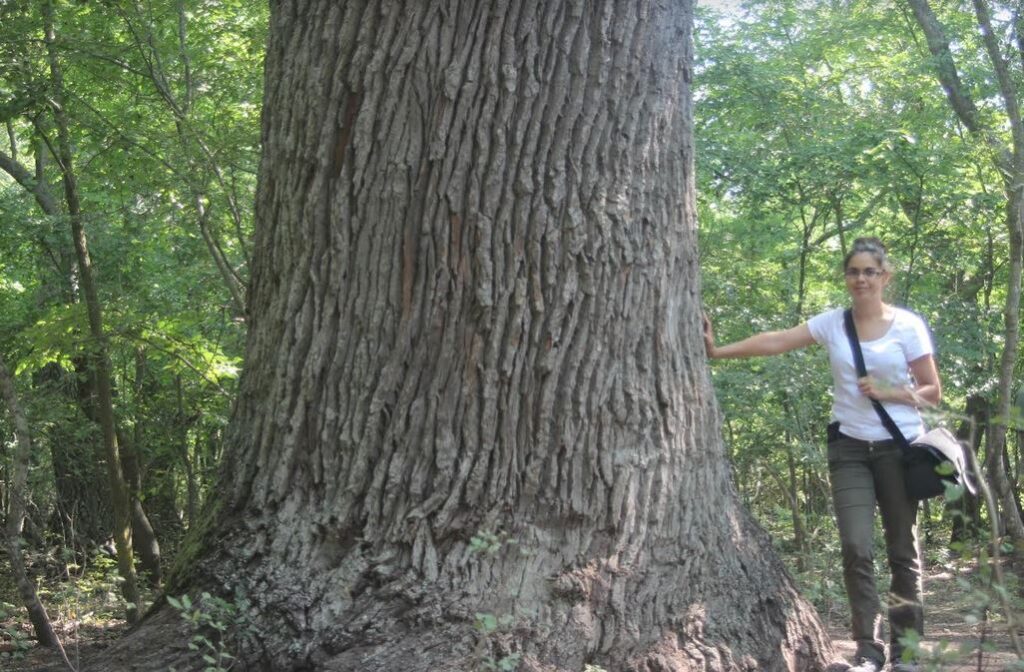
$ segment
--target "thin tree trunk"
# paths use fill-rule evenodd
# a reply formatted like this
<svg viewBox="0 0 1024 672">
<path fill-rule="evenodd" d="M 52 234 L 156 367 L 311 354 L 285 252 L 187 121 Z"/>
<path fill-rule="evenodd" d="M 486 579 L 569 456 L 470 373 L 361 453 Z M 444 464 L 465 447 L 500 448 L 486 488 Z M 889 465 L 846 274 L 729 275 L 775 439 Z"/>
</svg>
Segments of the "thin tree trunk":
<svg viewBox="0 0 1024 672">
<path fill-rule="evenodd" d="M 161 556 L 159 543 L 148 515 L 142 503 L 142 469 L 139 448 L 133 440 L 129 440 L 120 429 L 117 429 L 118 444 L 120 448 L 121 459 L 125 482 L 128 492 L 131 515 L 132 543 L 133 550 L 137 557 L 139 566 L 152 586 L 159 587 L 162 581 Z"/>
<path fill-rule="evenodd" d="M 69 371 L 55 363 L 48 364 L 36 377 L 36 382 L 46 393 L 55 395 L 79 413 L 69 413 L 66 421 L 54 423 L 46 429 L 44 436 L 50 449 L 57 498 L 52 527 L 62 535 L 68 547 L 81 554 L 109 540 L 112 524 L 112 502 L 103 467 L 104 457 L 99 426 L 93 413 L 94 386 L 92 372 L 84 357 L 75 357 L 75 370 Z"/>
<path fill-rule="evenodd" d="M 185 470 L 187 499 L 186 506 L 186 515 L 187 525 L 190 529 L 195 524 L 198 508 L 198 485 L 195 470 L 193 457 L 190 453 L 190 444 L 188 426 L 185 415 L 184 400 L 181 377 L 177 375 L 175 379 L 176 403 L 177 439 L 182 464 Z M 199 438 L 197 437 L 195 445 L 196 449 L 194 454 L 198 454 Z"/>
<path fill-rule="evenodd" d="M 122 441 L 119 434 L 119 444 L 124 446 L 124 458 L 123 463 L 126 482 L 129 486 L 132 512 L 133 549 L 138 553 L 140 567 L 153 587 L 159 588 L 162 583 L 162 574 L 160 546 L 154 529 L 142 503 L 143 495 L 143 467 L 141 446 L 142 440 L 142 414 L 139 408 L 143 402 L 146 361 L 145 350 L 137 347 L 135 355 L 135 378 L 133 386 L 133 400 L 136 410 L 136 418 L 133 435 L 131 441 Z"/>
<path fill-rule="evenodd" d="M 1019 341 L 1019 319 L 1022 273 L 1024 269 L 1024 241 L 1021 236 L 1024 225 L 1024 215 L 1021 211 L 1022 200 L 1020 191 L 1007 180 L 1008 184 L 1007 220 L 1010 236 L 1010 250 L 1008 290 L 1004 315 L 1005 324 L 1003 349 L 1000 359 L 997 400 L 995 410 L 986 432 L 986 470 L 992 479 L 993 487 L 1003 512 L 1002 521 L 1009 535 L 1019 544 L 1024 544 L 1024 519 L 1021 514 L 1021 506 L 1007 471 L 1008 458 L 1006 444 L 1008 427 L 1005 420 L 1011 417 L 1013 374 L 1016 364 Z M 1024 184 L 1024 172 L 1015 174 L 1018 184 Z"/>
<path fill-rule="evenodd" d="M 806 559 L 807 543 L 806 532 L 800 505 L 796 464 L 794 459 L 792 445 L 787 441 L 788 490 L 788 498 L 790 502 L 792 520 L 794 528 L 793 535 L 794 545 L 797 551 L 797 571 L 802 572 L 807 570 Z"/>
<path fill-rule="evenodd" d="M 989 146 L 993 154 L 993 160 L 1004 180 L 1004 191 L 1006 198 L 1005 220 L 1009 238 L 1009 273 L 1005 306 L 1003 348 L 1000 361 L 995 418 L 1009 418 L 1013 377 L 1019 344 L 1019 318 L 1022 276 L 1024 272 L 1024 212 L 1022 208 L 1021 186 L 1024 182 L 1024 131 L 1016 88 L 991 26 L 988 7 L 984 0 L 972 0 L 985 47 L 997 81 L 1012 139 L 1009 148 L 996 131 L 983 125 L 973 101 L 961 81 L 944 31 L 927 0 L 907 0 L 926 39 L 939 80 L 953 109 L 965 127 Z M 1003 520 L 1011 536 L 1019 543 L 1024 543 L 1024 525 L 1014 493 L 1009 484 L 1003 461 L 1007 428 L 1004 420 L 988 428 L 986 466 L 1003 510 Z"/>
<path fill-rule="evenodd" d="M 96 487 L 92 464 L 100 464 L 91 448 L 92 442 L 72 432 L 66 432 L 57 424 L 43 434 L 51 452 L 57 498 L 52 528 L 64 538 L 68 546 L 76 549 L 101 543 L 107 538 L 110 526 L 108 506 L 110 499 L 108 493 Z M 46 142 L 38 142 L 34 173 L 18 161 L 13 140 L 11 156 L 0 153 L 0 168 L 31 194 L 42 212 L 55 222 L 63 220 L 64 216 L 59 203 L 44 178 Z M 54 250 L 44 235 L 40 235 L 38 242 L 53 263 L 58 275 L 66 281 L 58 290 L 50 290 L 54 294 L 59 294 L 61 299 L 76 303 L 79 299 L 76 274 L 73 269 L 75 264 L 68 250 Z M 61 397 L 75 397 L 75 403 L 82 403 L 81 385 L 67 384 L 68 374 L 59 365 L 53 364 L 44 368 L 39 377 Z M 92 376 L 86 365 L 76 366 L 78 376 Z M 74 387 L 76 394 L 70 395 L 66 392 Z"/>
<path fill-rule="evenodd" d="M 1010 128 L 1012 141 L 1010 157 L 1002 166 L 1007 197 L 1006 218 L 1009 240 L 1009 274 L 1004 315 L 1005 324 L 1003 349 L 1001 353 L 996 414 L 998 418 L 1009 419 L 1013 401 L 1012 390 L 1020 340 L 1020 310 L 1022 283 L 1024 275 L 1024 194 L 1020 193 L 1024 185 L 1024 124 L 1021 117 L 1016 86 L 1008 70 L 1007 62 L 1000 51 L 998 40 L 994 33 L 987 3 L 982 0 L 973 0 L 975 11 L 992 67 L 996 75 Z M 1016 493 L 1009 483 L 1005 472 L 998 470 L 995 480 L 997 490 L 1002 498 L 1002 504 L 1009 529 L 1017 543 L 1024 545 L 1024 522 Z M 1008 427 L 1005 420 L 989 430 L 994 452 L 1005 453 Z"/>
<path fill-rule="evenodd" d="M 141 499 L 145 497 L 145 522 L 161 532 L 159 537 L 151 532 L 151 540 L 147 541 L 155 567 L 160 571 L 161 563 L 159 540 L 173 539 L 176 543 L 182 531 L 181 519 L 176 496 L 179 430 L 177 409 L 172 423 L 156 428 L 158 449 L 151 452 L 140 472 L 145 474 L 135 495 Z M 147 402 L 153 383 L 147 375 L 148 364 L 146 348 L 138 347 L 136 351 L 136 376 L 133 392 L 133 404 L 135 415 L 131 444 L 136 447 L 137 459 L 142 463 L 142 453 L 141 448 L 154 428 L 147 428 Z M 133 530 L 137 547 L 142 557 L 141 540 L 146 538 L 145 530 L 140 534 L 138 525 L 141 521 L 136 518 Z M 162 571 L 154 577 L 158 584 L 162 583 Z M 146 487 L 144 493 L 142 487 L 143 481 Z"/>
<path fill-rule="evenodd" d="M 53 89 L 53 110 L 58 129 L 59 163 L 63 180 L 68 213 L 78 264 L 80 282 L 85 299 L 90 328 L 95 350 L 92 360 L 96 375 L 97 409 L 102 435 L 114 512 L 114 538 L 122 584 L 122 592 L 127 603 L 127 618 L 131 623 L 138 619 L 140 602 L 133 559 L 131 529 L 131 508 L 120 459 L 113 408 L 111 372 L 107 340 L 103 325 L 102 312 L 83 224 L 77 185 L 72 163 L 72 150 L 66 115 L 64 108 L 63 75 L 57 53 L 52 0 L 47 0 L 43 5 L 45 37 Z"/>
<path fill-rule="evenodd" d="M 212 228 L 206 183 L 208 172 L 221 187 L 239 239 L 239 246 L 248 263 L 248 242 L 242 234 L 242 217 L 240 209 L 216 159 L 199 133 L 192 128 L 191 113 L 195 90 L 187 44 L 188 13 L 183 1 L 176 2 L 178 54 L 182 70 L 179 74 L 182 90 L 180 97 L 173 91 L 159 51 L 151 22 L 138 2 L 132 9 L 126 7 L 120 8 L 120 14 L 147 66 L 149 77 L 158 94 L 174 117 L 179 144 L 187 154 L 188 170 L 183 176 L 190 192 L 200 233 L 231 297 L 235 313 L 243 316 L 246 311 L 245 283 L 228 258 Z"/>
<path fill-rule="evenodd" d="M 28 420 L 19 403 L 13 380 L 4 361 L 0 360 L 0 389 L 15 428 L 16 439 L 11 480 L 8 490 L 10 503 L 5 530 L 5 538 L 8 555 L 18 592 L 27 611 L 37 639 L 42 645 L 57 649 L 67 662 L 61 643 L 53 630 L 45 610 L 26 571 L 21 544 L 22 527 L 25 515 L 25 495 L 30 457 L 33 451 L 31 436 Z"/>
<path fill-rule="evenodd" d="M 980 507 L 980 497 L 965 491 L 960 499 L 946 506 L 950 513 L 951 527 L 950 544 L 962 543 L 970 539 L 976 539 L 981 528 Z M 985 398 L 979 395 L 970 395 L 967 400 L 964 413 L 965 419 L 957 428 L 956 437 L 977 456 L 984 438 L 990 414 Z"/>
</svg>

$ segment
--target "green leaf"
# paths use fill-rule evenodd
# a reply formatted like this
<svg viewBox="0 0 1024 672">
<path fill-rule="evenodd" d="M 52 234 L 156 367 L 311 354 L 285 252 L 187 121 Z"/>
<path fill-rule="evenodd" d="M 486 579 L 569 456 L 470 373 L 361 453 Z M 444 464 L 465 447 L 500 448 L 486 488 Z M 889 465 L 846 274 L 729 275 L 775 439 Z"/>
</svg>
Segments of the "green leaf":
<svg viewBox="0 0 1024 672">
<path fill-rule="evenodd" d="M 476 622 L 476 628 L 486 634 L 494 632 L 498 626 L 498 621 L 494 614 L 488 613 L 478 613 L 475 614 Z"/>
</svg>

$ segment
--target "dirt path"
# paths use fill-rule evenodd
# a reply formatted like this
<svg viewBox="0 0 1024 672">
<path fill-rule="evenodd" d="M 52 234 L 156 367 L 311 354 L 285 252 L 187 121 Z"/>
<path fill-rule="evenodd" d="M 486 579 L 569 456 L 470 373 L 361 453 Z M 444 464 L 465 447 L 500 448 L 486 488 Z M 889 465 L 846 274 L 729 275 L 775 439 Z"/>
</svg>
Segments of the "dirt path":
<svg viewBox="0 0 1024 672">
<path fill-rule="evenodd" d="M 956 672 L 982 671 L 1024 670 L 1014 651 L 1001 608 L 994 604 L 997 613 L 990 614 L 988 624 L 971 619 L 972 609 L 987 599 L 981 588 L 984 584 L 975 570 L 964 570 L 951 566 L 931 567 L 925 577 L 925 601 L 926 635 L 923 645 L 929 653 L 932 664 L 925 669 L 948 670 Z M 855 645 L 849 638 L 848 622 L 843 614 L 835 614 L 827 623 L 837 651 L 844 659 L 851 659 L 855 652 Z"/>
</svg>

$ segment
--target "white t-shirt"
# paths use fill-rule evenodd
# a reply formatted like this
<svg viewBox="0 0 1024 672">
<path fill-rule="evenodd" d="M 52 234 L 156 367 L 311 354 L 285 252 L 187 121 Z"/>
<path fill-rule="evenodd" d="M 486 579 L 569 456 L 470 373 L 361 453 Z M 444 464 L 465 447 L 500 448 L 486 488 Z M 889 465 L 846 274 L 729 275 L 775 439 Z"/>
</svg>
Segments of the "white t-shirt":
<svg viewBox="0 0 1024 672">
<path fill-rule="evenodd" d="M 813 339 L 827 349 L 833 374 L 834 388 L 832 419 L 840 423 L 840 431 L 847 436 L 868 441 L 888 440 L 892 437 L 882 424 L 868 397 L 862 394 L 857 387 L 858 376 L 852 352 L 844 328 L 843 309 L 834 309 L 812 317 L 807 323 Z M 895 317 L 888 331 L 880 338 L 870 341 L 861 341 L 866 370 L 876 381 L 896 387 L 912 384 L 909 362 L 934 352 L 931 337 L 923 320 L 911 311 L 894 307 Z M 923 432 L 924 428 L 920 414 L 916 408 L 906 404 L 883 402 L 884 407 L 907 439 L 912 440 Z"/>
</svg>

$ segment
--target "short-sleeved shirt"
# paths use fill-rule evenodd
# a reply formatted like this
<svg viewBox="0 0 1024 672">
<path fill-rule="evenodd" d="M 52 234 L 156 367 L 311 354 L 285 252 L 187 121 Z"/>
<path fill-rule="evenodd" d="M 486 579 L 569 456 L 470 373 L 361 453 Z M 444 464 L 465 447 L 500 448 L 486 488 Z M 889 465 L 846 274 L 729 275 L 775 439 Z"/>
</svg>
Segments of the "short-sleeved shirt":
<svg viewBox="0 0 1024 672">
<path fill-rule="evenodd" d="M 832 420 L 840 422 L 840 430 L 843 434 L 866 441 L 888 440 L 892 437 L 882 424 L 868 397 L 862 394 L 857 387 L 858 376 L 852 352 L 844 328 L 843 309 L 834 309 L 814 316 L 807 322 L 812 338 L 828 350 L 834 385 Z M 911 384 L 912 380 L 909 363 L 934 352 L 932 340 L 924 321 L 912 311 L 894 307 L 895 317 L 887 332 L 881 338 L 860 342 L 867 373 L 882 384 L 899 387 Z M 884 407 L 907 439 L 912 440 L 925 430 L 917 408 L 906 404 L 883 402 Z"/>
</svg>

